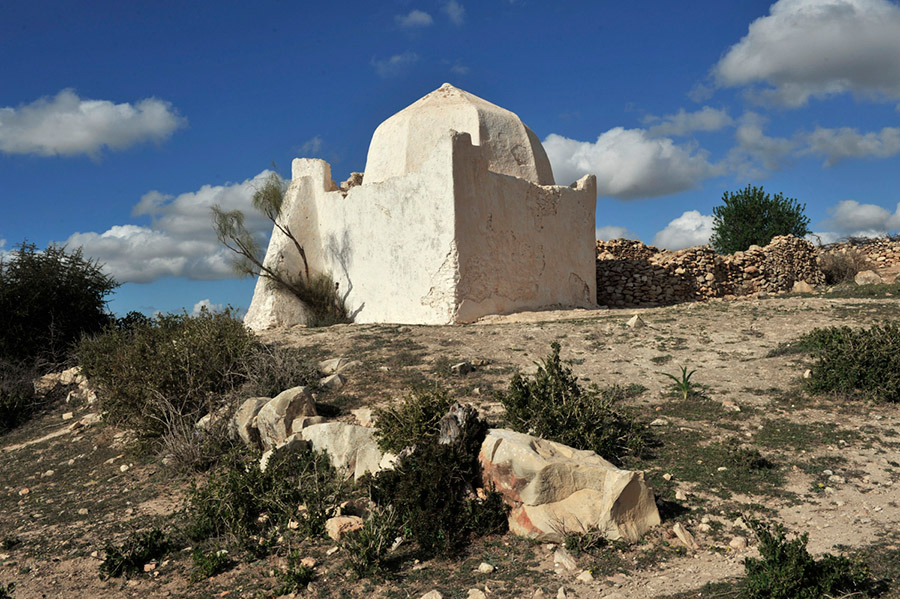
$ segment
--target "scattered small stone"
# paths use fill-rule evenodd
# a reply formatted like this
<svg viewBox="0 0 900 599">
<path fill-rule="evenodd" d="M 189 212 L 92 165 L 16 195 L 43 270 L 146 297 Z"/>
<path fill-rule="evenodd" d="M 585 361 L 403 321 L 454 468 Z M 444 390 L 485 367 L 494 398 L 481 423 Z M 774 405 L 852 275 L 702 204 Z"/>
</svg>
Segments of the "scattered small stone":
<svg viewBox="0 0 900 599">
<path fill-rule="evenodd" d="M 84 516 L 89 514 L 89 510 L 86 508 L 81 508 L 78 510 L 78 514 Z"/>
<path fill-rule="evenodd" d="M 728 470 L 728 468 L 724 466 L 721 466 L 717 468 L 718 473 L 719 472 L 723 472 Z"/>
<path fill-rule="evenodd" d="M 477 569 L 478 573 L 487 574 L 494 572 L 496 568 L 493 565 L 486 562 L 481 562 Z"/>
<path fill-rule="evenodd" d="M 422 595 L 420 599 L 443 599 L 443 595 L 438 591 L 436 590 L 432 590 Z"/>
<path fill-rule="evenodd" d="M 467 599 L 486 599 L 485 593 L 479 589 L 473 588 L 468 590 Z"/>
<path fill-rule="evenodd" d="M 672 527 L 672 531 L 682 544 L 689 549 L 697 550 L 699 547 L 691 534 L 681 523 L 677 523 Z"/>
<path fill-rule="evenodd" d="M 364 523 L 362 518 L 358 516 L 338 516 L 326 520 L 325 527 L 326 532 L 331 539 L 336 540 L 340 539 L 346 533 L 361 529 Z"/>
<path fill-rule="evenodd" d="M 561 586 L 558 590 L 557 595 L 556 594 L 557 599 L 568 599 L 569 595 L 564 587 Z"/>
<path fill-rule="evenodd" d="M 553 558 L 555 566 L 560 567 L 568 571 L 576 569 L 577 565 L 576 561 L 574 559 L 564 547 L 560 547 L 555 550 Z"/>
<path fill-rule="evenodd" d="M 544 599 L 545 595 L 543 589 L 539 588 L 534 591 L 532 595 L 532 599 Z"/>
<path fill-rule="evenodd" d="M 679 501 L 686 501 L 688 497 L 686 493 L 682 490 L 680 489 L 676 491 L 675 495 L 675 499 Z"/>
<path fill-rule="evenodd" d="M 153 561 L 155 562 L 149 562 L 145 564 L 144 563 L 143 570 L 145 573 L 152 572 L 157 569 L 157 562 Z"/>
<path fill-rule="evenodd" d="M 672 474 L 668 473 L 664 473 L 663 476 L 664 480 L 669 481 L 671 481 L 673 477 Z"/>
<path fill-rule="evenodd" d="M 51 469 L 46 471 L 41 474 L 41 478 L 49 477 L 54 475 L 55 473 L 55 471 Z"/>
<path fill-rule="evenodd" d="M 319 383 L 323 388 L 331 390 L 337 390 L 343 387 L 346 383 L 346 379 L 343 375 L 336 373 L 320 379 Z"/>
<path fill-rule="evenodd" d="M 729 545 L 732 549 L 739 550 L 743 550 L 747 548 L 748 542 L 746 538 L 741 536 L 735 536 L 730 540 Z"/>
<path fill-rule="evenodd" d="M 315 568 L 317 561 L 312 557 L 305 557 L 301 559 L 301 565 L 307 568 Z"/>
<path fill-rule="evenodd" d="M 590 582 L 594 580 L 594 577 L 590 570 L 583 570 L 575 579 L 581 582 Z"/>
<path fill-rule="evenodd" d="M 372 427 L 375 422 L 373 412 L 371 408 L 360 408 L 351 410 L 351 414 L 355 417 L 359 425 L 366 427 Z"/>
<path fill-rule="evenodd" d="M 30 493 L 30 489 L 28 488 L 21 488 L 18 493 L 20 496 L 24 496 L 29 494 Z"/>
<path fill-rule="evenodd" d="M 650 423 L 650 426 L 656 427 L 667 426 L 669 425 L 669 421 L 667 419 L 663 418 L 657 418 Z"/>
<path fill-rule="evenodd" d="M 612 584 L 621 585 L 626 583 L 628 579 L 627 575 L 620 573 L 607 577 L 606 580 Z"/>
<path fill-rule="evenodd" d="M 66 421 L 74 418 L 74 416 L 73 412 L 67 412 L 62 414 L 62 420 Z"/>
<path fill-rule="evenodd" d="M 331 547 L 326 551 L 326 555 L 329 556 L 330 556 L 339 551 L 339 547 Z"/>
<path fill-rule="evenodd" d="M 119 468 L 120 472 L 126 472 L 129 470 L 130 466 L 126 464 L 122 464 Z"/>
<path fill-rule="evenodd" d="M 626 322 L 626 326 L 630 328 L 642 328 L 647 326 L 645 322 L 641 318 L 639 315 L 635 314 L 633 317 Z"/>
<path fill-rule="evenodd" d="M 697 527 L 699 531 L 706 533 L 710 532 L 712 528 L 710 524 L 706 523 L 701 523 Z"/>
<path fill-rule="evenodd" d="M 803 374 L 803 378 L 806 379 L 810 379 L 811 377 L 811 369 L 806 369 Z"/>
<path fill-rule="evenodd" d="M 721 406 L 725 411 L 736 412 L 741 412 L 741 408 L 737 403 L 732 400 L 727 399 L 722 401 Z"/>
</svg>

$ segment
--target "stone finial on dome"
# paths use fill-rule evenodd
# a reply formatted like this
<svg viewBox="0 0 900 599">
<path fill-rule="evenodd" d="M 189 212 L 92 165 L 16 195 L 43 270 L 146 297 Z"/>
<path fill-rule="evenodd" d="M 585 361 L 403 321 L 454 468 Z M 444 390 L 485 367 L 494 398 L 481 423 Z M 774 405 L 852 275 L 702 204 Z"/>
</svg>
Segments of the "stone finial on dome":
<svg viewBox="0 0 900 599">
<path fill-rule="evenodd" d="M 513 113 L 454 86 L 446 82 L 442 86 L 386 120 L 376 129 L 369 148 L 365 172 L 366 184 L 379 182 L 419 170 L 436 142 L 450 130 L 470 133 L 473 144 L 481 146 L 491 171 L 520 178 L 539 185 L 554 185 L 554 180 L 550 163 L 538 137 Z"/>
</svg>

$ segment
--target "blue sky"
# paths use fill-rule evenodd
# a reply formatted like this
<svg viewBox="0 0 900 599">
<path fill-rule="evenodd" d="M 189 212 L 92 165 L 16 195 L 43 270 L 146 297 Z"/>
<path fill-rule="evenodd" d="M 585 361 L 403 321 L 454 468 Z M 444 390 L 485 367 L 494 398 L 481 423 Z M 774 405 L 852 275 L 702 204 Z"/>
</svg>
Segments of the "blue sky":
<svg viewBox="0 0 900 599">
<path fill-rule="evenodd" d="M 670 1 L 404 0 L 374 2 L 57 2 L 38 0 L 5 4 L 0 27 L 0 251 L 8 251 L 25 238 L 41 246 L 52 242 L 81 247 L 123 283 L 109 303 L 114 312 L 194 309 L 198 304 L 248 306 L 254 281 L 235 279 L 209 225 L 209 205 L 248 209 L 254 184 L 274 162 L 285 177 L 295 156 L 329 160 L 336 181 L 364 168 L 369 139 L 378 124 L 446 81 L 514 112 L 544 141 L 558 184 L 568 184 L 588 171 L 598 175 L 597 229 L 600 237 L 628 236 L 673 249 L 706 242 L 713 210 L 724 193 L 752 184 L 804 201 L 814 230 L 826 241 L 852 234 L 881 234 L 900 230 L 900 4 L 889 0 Z M 268 232 L 270 228 L 257 218 L 250 225 Z"/>
</svg>

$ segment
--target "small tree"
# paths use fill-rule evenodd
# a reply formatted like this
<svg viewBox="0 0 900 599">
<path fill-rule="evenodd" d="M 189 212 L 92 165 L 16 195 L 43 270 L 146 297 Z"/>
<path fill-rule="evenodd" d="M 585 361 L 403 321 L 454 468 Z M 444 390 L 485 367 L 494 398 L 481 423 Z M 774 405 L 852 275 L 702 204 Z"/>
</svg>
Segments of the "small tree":
<svg viewBox="0 0 900 599">
<path fill-rule="evenodd" d="M 309 309 L 310 313 L 307 324 L 311 326 L 323 326 L 350 320 L 345 306 L 331 277 L 325 274 L 311 274 L 304 247 L 281 217 L 286 186 L 281 177 L 274 171 L 269 174 L 262 186 L 255 191 L 252 198 L 253 207 L 271 221 L 277 229 L 290 240 L 302 261 L 303 269 L 296 273 L 283 272 L 264 263 L 264 251 L 253 235 L 245 226 L 243 213 L 239 210 L 225 211 L 218 205 L 212 207 L 213 221 L 218 240 L 237 255 L 232 265 L 237 273 L 244 276 L 263 277 L 276 286 L 293 294 Z"/>
<path fill-rule="evenodd" d="M 0 257 L 0 359 L 32 362 L 39 360 L 58 362 L 64 360 L 70 348 L 82 335 L 98 332 L 112 321 L 106 309 L 106 296 L 119 286 L 113 278 L 103 273 L 99 262 L 84 258 L 81 248 L 69 253 L 64 246 L 51 245 L 43 251 L 38 250 L 35 244 L 23 241 L 7 258 Z"/>
<path fill-rule="evenodd" d="M 763 187 L 748 186 L 737 193 L 724 192 L 722 200 L 725 204 L 713 208 L 713 233 L 709 243 L 718 253 L 728 254 L 748 249 L 752 245 L 766 246 L 776 235 L 791 235 L 802 237 L 809 233 L 809 219 L 804 215 L 805 205 L 792 198 L 786 198 L 780 193 L 771 196 L 763 191 Z"/>
</svg>

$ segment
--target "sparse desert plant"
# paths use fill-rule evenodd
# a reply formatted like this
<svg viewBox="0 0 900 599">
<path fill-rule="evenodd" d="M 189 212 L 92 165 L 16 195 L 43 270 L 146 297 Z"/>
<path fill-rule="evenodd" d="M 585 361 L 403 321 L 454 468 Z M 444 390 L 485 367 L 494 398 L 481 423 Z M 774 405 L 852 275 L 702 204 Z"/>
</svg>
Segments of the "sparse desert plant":
<svg viewBox="0 0 900 599">
<path fill-rule="evenodd" d="M 569 532 L 564 535 L 564 545 L 567 550 L 575 555 L 588 554 L 592 554 L 608 546 L 609 542 L 602 530 L 595 529 L 591 529 L 584 532 Z"/>
<path fill-rule="evenodd" d="M 397 454 L 407 447 L 422 441 L 434 438 L 439 434 L 438 423 L 454 402 L 448 391 L 436 383 L 413 386 L 406 396 L 398 404 L 376 409 L 374 413 L 377 425 L 375 434 L 381 449 Z"/>
<path fill-rule="evenodd" d="M 242 358 L 241 370 L 246 372 L 246 381 L 240 389 L 241 397 L 259 396 L 264 397 L 273 397 L 284 390 L 299 386 L 308 386 L 317 390 L 320 377 L 313 354 L 310 350 L 290 347 L 276 344 L 267 345 L 255 344 Z"/>
<path fill-rule="evenodd" d="M 820 251 L 818 258 L 818 264 L 825 277 L 825 284 L 834 285 L 853 281 L 855 276 L 861 271 L 873 268 L 864 252 L 854 248 L 850 248 L 843 251 Z"/>
<path fill-rule="evenodd" d="M 766 246 L 776 235 L 793 235 L 801 238 L 808 234 L 809 218 L 805 216 L 805 204 L 800 204 L 796 199 L 786 198 L 778 192 L 773 197 L 764 192 L 763 188 L 749 185 L 736 193 L 725 192 L 722 198 L 723 204 L 713 208 L 713 223 L 710 244 L 719 254 L 729 254 L 746 250 L 752 245 Z"/>
<path fill-rule="evenodd" d="M 270 283 L 293 294 L 309 311 L 307 326 L 327 326 L 333 324 L 350 322 L 349 314 L 336 285 L 330 275 L 323 273 L 311 273 L 304 246 L 283 220 L 282 213 L 286 184 L 276 172 L 271 171 L 262 186 L 255 191 L 252 202 L 255 209 L 270 220 L 278 231 L 289 239 L 302 262 L 303 267 L 299 272 L 291 273 L 265 263 L 263 250 L 257 240 L 244 224 L 244 214 L 238 210 L 226 211 L 217 205 L 212 207 L 213 224 L 218 240 L 236 255 L 232 266 L 239 275 L 261 277 Z"/>
<path fill-rule="evenodd" d="M 35 396 L 33 380 L 38 374 L 38 370 L 32 366 L 25 365 L 24 363 L 7 361 L 0 358 L 0 434 L 12 429 L 24 422 L 30 417 L 39 406 L 38 400 Z"/>
<path fill-rule="evenodd" d="M 879 400 L 893 402 L 900 402 L 900 325 L 894 321 L 866 329 L 852 329 L 846 326 L 815 329 L 805 336 L 806 343 L 812 348 L 810 353 L 814 359 L 809 378 L 804 381 L 811 392 L 838 392 L 851 394 L 861 392 Z"/>
<path fill-rule="evenodd" d="M 347 564 L 350 570 L 359 578 L 379 577 L 387 570 L 387 559 L 388 553 L 401 529 L 400 520 L 393 506 L 389 505 L 385 507 L 379 507 L 372 511 L 361 529 L 346 534 L 341 540 L 341 546 L 347 554 Z"/>
<path fill-rule="evenodd" d="M 782 524 L 769 525 L 750 519 L 748 524 L 758 537 L 760 558 L 745 558 L 745 576 L 740 594 L 742 599 L 825 599 L 833 597 L 864 595 L 870 585 L 869 571 L 865 565 L 845 557 L 826 554 L 816 561 L 806 549 L 808 538 L 807 532 L 788 540 L 786 530 Z"/>
<path fill-rule="evenodd" d="M 113 278 L 103 273 L 100 263 L 84 257 L 80 249 L 69 251 L 63 246 L 50 245 L 45 250 L 38 250 L 35 244 L 24 241 L 8 254 L 0 256 L 0 359 L 33 363 L 40 359 L 49 364 L 59 363 L 66 359 L 73 343 L 77 342 L 83 334 L 91 334 L 101 330 L 110 323 L 111 318 L 106 309 L 106 298 L 118 285 Z"/>
<path fill-rule="evenodd" d="M 319 536 L 323 534 L 325 521 L 335 514 L 341 499 L 343 485 L 325 454 L 306 450 L 284 450 L 273 453 L 264 472 L 258 466 L 258 456 L 248 456 L 239 450 L 230 455 L 210 477 L 205 486 L 192 489 L 188 501 L 188 525 L 186 531 L 190 539 L 199 540 L 226 536 L 245 549 L 264 552 L 267 544 L 279 529 L 283 530 L 291 520 L 297 522 L 298 530 L 308 536 Z"/>
<path fill-rule="evenodd" d="M 693 384 L 690 379 L 696 371 L 695 369 L 688 372 L 688 368 L 684 366 L 681 366 L 681 375 L 678 377 L 669 373 L 659 373 L 673 381 L 671 386 L 673 393 L 681 396 L 683 400 L 686 400 L 696 392 Z"/>
<path fill-rule="evenodd" d="M 126 576 L 142 573 L 145 564 L 162 558 L 170 552 L 173 546 L 168 536 L 159 528 L 153 528 L 148 530 L 136 532 L 129 535 L 121 545 L 107 543 L 104 549 L 105 557 L 99 567 L 101 579 Z"/>
<path fill-rule="evenodd" d="M 226 571 L 235 564 L 225 549 L 221 549 L 209 551 L 205 551 L 200 548 L 196 548 L 192 553 L 193 570 L 191 577 L 194 581 L 204 580 Z"/>
<path fill-rule="evenodd" d="M 314 569 L 301 563 L 301 558 L 298 550 L 292 550 L 288 555 L 286 561 L 286 569 L 276 571 L 276 576 L 281 582 L 277 592 L 279 596 L 299 592 L 306 589 L 307 585 L 314 579 Z"/>
<path fill-rule="evenodd" d="M 175 314 L 159 315 L 149 323 L 137 323 L 128 330 L 107 329 L 102 335 L 83 339 L 76 352 L 84 373 L 99 390 L 100 405 L 109 421 L 131 426 L 145 439 L 151 440 L 161 437 L 176 422 L 182 419 L 191 425 L 211 410 L 222 396 L 236 389 L 246 381 L 245 357 L 258 344 L 231 309 L 220 312 L 201 311 L 200 315 Z"/>
<path fill-rule="evenodd" d="M 641 454 L 645 447 L 646 436 L 643 427 L 618 404 L 642 387 L 622 387 L 616 386 L 600 389 L 595 386 L 585 389 L 581 387 L 571 369 L 560 361 L 560 343 L 553 342 L 549 356 L 540 364 L 533 378 L 527 378 L 518 373 L 513 378 L 507 391 L 498 393 L 498 398 L 506 410 L 506 418 L 514 429 L 578 448 L 592 450 L 604 458 L 619 465 L 626 456 Z"/>
</svg>

